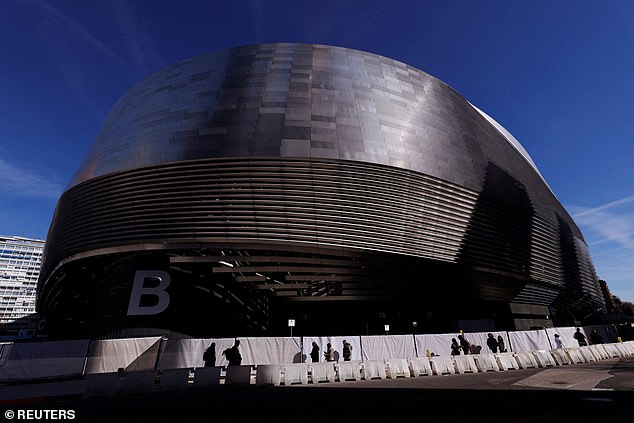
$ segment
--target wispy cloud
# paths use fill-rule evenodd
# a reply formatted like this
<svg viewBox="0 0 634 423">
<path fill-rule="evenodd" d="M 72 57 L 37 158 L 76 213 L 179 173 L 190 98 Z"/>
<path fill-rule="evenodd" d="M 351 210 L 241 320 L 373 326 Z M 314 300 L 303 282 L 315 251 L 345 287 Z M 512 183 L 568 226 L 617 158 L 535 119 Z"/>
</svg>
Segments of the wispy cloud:
<svg viewBox="0 0 634 423">
<path fill-rule="evenodd" d="M 71 3 L 63 3 L 38 0 L 23 3 L 30 13 L 32 24 L 31 31 L 38 36 L 41 43 L 49 53 L 49 59 L 74 97 L 83 103 L 92 114 L 97 122 L 102 122 L 105 114 L 104 106 L 95 99 L 94 82 L 95 73 L 91 72 L 94 66 L 107 66 L 112 70 L 112 74 L 129 76 L 132 81 L 145 77 L 162 63 L 155 47 L 134 7 L 124 2 L 104 0 L 95 10 L 94 16 L 87 20 L 86 14 L 90 12 L 90 6 L 75 6 Z M 86 21 L 92 22 L 91 26 Z"/>
<path fill-rule="evenodd" d="M 634 202 L 634 195 L 628 196 L 597 207 L 587 209 L 579 212 L 575 214 L 575 217 L 582 217 L 586 215 L 590 215 L 606 210 L 611 209 L 630 203 Z"/>
<path fill-rule="evenodd" d="M 49 2 L 43 1 L 36 1 L 26 3 L 35 11 L 46 17 L 49 29 L 54 28 L 57 30 L 69 33 L 78 40 L 87 43 L 91 49 L 95 49 L 103 54 L 113 61 L 123 66 L 127 66 L 126 62 L 122 56 L 109 47 L 96 36 L 93 33 L 89 28 L 55 5 Z"/>
<path fill-rule="evenodd" d="M 574 206 L 569 208 L 571 211 L 574 219 L 579 225 L 588 229 L 601 238 L 596 243 L 614 242 L 622 247 L 634 249 L 634 218 L 633 207 L 628 207 L 634 204 L 634 196 L 629 196 L 594 208 Z"/>
<path fill-rule="evenodd" d="M 64 189 L 63 185 L 52 181 L 53 178 L 40 172 L 15 166 L 0 159 L 0 194 L 15 197 L 22 197 L 46 199 L 58 199 Z"/>
<path fill-rule="evenodd" d="M 594 207 L 572 206 L 568 207 L 575 221 L 579 225 L 585 236 L 589 246 L 597 273 L 601 278 L 606 280 L 612 292 L 623 300 L 634 301 L 634 194 L 605 204 Z"/>
<path fill-rule="evenodd" d="M 155 44 L 149 37 L 149 31 L 146 31 L 142 17 L 137 14 L 130 3 L 110 0 L 107 4 L 113 15 L 113 25 L 119 28 L 119 32 L 122 39 L 127 57 L 126 62 L 131 63 L 140 76 L 144 76 L 148 74 L 163 63 Z"/>
</svg>

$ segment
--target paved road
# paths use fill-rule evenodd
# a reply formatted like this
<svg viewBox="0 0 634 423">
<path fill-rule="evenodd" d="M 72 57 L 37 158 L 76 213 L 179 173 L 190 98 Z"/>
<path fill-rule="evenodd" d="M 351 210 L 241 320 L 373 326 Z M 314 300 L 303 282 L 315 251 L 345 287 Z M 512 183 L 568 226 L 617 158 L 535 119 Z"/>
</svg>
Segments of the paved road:
<svg viewBox="0 0 634 423">
<path fill-rule="evenodd" d="M 545 369 L 533 369 L 491 373 L 425 377 L 416 378 L 271 387 L 253 386 L 217 386 L 209 389 L 118 398 L 66 398 L 33 400 L 29 403 L 5 404 L 0 417 L 0 422 L 7 421 L 3 416 L 7 407 L 15 412 L 28 409 L 73 410 L 76 422 L 110 422 L 213 421 L 219 418 L 231 418 L 235 421 L 316 422 L 324 423 L 365 420 L 369 421 L 460 422 L 566 422 L 574 420 L 578 422 L 612 420 L 616 423 L 634 421 L 634 357 L 585 364 Z"/>
</svg>

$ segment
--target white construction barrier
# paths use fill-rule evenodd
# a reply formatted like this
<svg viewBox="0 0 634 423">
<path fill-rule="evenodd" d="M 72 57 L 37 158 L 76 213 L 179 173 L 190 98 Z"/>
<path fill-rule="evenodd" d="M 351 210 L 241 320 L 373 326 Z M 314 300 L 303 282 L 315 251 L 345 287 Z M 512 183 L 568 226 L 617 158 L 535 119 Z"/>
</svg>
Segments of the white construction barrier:
<svg viewBox="0 0 634 423">
<path fill-rule="evenodd" d="M 194 388 L 202 388 L 215 385 L 219 385 L 220 383 L 222 367 L 220 366 L 216 366 L 212 367 L 200 367 L 195 369 L 194 374 Z"/>
<path fill-rule="evenodd" d="M 368 380 L 377 378 L 382 379 L 386 379 L 386 363 L 382 360 L 367 360 L 362 363 L 363 379 Z"/>
<path fill-rule="evenodd" d="M 470 373 L 478 373 L 478 368 L 474 359 L 474 355 L 457 355 L 452 357 L 455 371 L 459 374 Z"/>
<path fill-rule="evenodd" d="M 156 365 L 161 341 L 162 337 L 147 337 L 145 338 L 135 338 L 91 341 L 86 362 L 85 374 L 118 372 L 121 368 L 125 371 L 133 371 L 154 370 Z"/>
<path fill-rule="evenodd" d="M 239 349 L 242 356 L 242 365 L 277 364 L 303 363 L 305 360 L 301 350 L 302 345 L 300 337 L 262 337 L 254 338 L 247 337 L 245 338 L 238 338 L 240 341 Z M 225 365 L 221 361 L 220 365 Z M 309 351 L 304 353 L 306 355 Z"/>
<path fill-rule="evenodd" d="M 508 332 L 509 341 L 514 352 L 529 352 L 539 350 L 548 350 L 552 348 L 546 332 L 542 330 L 532 330 L 530 331 L 516 331 Z"/>
<path fill-rule="evenodd" d="M 553 367 L 557 366 L 557 363 L 549 351 L 545 350 L 537 350 L 532 352 L 539 366 L 543 368 L 552 366 Z"/>
<path fill-rule="evenodd" d="M 519 366 L 512 353 L 497 353 L 499 354 L 494 354 L 500 370 L 518 370 Z"/>
<path fill-rule="evenodd" d="M 266 365 L 258 365 L 256 368 L 256 385 L 272 385 L 277 386 L 281 384 L 282 370 L 282 365 L 278 364 L 270 364 Z"/>
<path fill-rule="evenodd" d="M 311 374 L 311 380 L 314 385 L 320 382 L 335 382 L 336 378 L 335 362 L 324 362 L 322 363 L 310 363 L 309 367 Z"/>
<path fill-rule="evenodd" d="M 301 363 L 297 363 L 295 364 L 287 364 L 283 366 L 284 371 L 283 372 L 284 377 L 283 380 L 284 385 L 291 385 L 297 383 L 304 384 L 308 384 L 308 370 L 309 364 Z"/>
<path fill-rule="evenodd" d="M 117 395 L 120 390 L 120 372 L 110 372 L 108 373 L 102 373 L 88 374 L 84 376 L 85 389 L 83 396 L 85 398 L 96 396 L 102 396 L 111 397 Z"/>
<path fill-rule="evenodd" d="M 83 372 L 89 345 L 89 340 L 77 340 L 75 341 L 59 341 L 16 343 L 4 343 L 0 345 L 0 383 L 47 378 L 81 376 Z"/>
<path fill-rule="evenodd" d="M 424 335 L 415 335 L 415 341 L 419 357 L 427 357 L 427 352 L 436 356 L 449 356 L 451 353 L 451 341 L 455 338 L 458 342 L 458 334 L 426 334 Z"/>
<path fill-rule="evenodd" d="M 178 369 L 165 369 L 160 371 L 158 389 L 161 391 L 176 391 L 188 389 L 190 386 L 189 380 L 190 378 L 190 368 L 180 368 Z"/>
<path fill-rule="evenodd" d="M 497 343 L 498 336 L 502 337 L 504 349 L 506 350 L 505 352 L 511 351 L 510 348 L 510 341 L 509 343 L 507 332 L 499 331 L 495 332 L 490 332 L 464 333 L 466 339 L 470 342 L 472 346 L 471 351 L 472 354 L 493 354 L 493 351 L 488 347 L 487 342 L 488 338 L 488 334 L 491 333 L 496 341 Z M 496 350 L 496 353 L 503 351 Z"/>
<path fill-rule="evenodd" d="M 500 370 L 495 357 L 493 354 L 481 354 L 474 357 L 477 367 L 480 372 L 487 372 L 492 371 L 496 372 Z"/>
<path fill-rule="evenodd" d="M 240 365 L 238 366 L 229 366 L 226 368 L 225 383 L 226 385 L 233 384 L 251 384 L 252 366 L 250 365 Z"/>
<path fill-rule="evenodd" d="M 586 361 L 580 350 L 581 347 L 577 348 L 566 348 L 565 350 L 569 357 L 572 364 L 576 364 L 585 363 Z"/>
<path fill-rule="evenodd" d="M 587 346 L 583 347 L 579 347 L 578 351 L 583 357 L 586 363 L 587 362 L 593 362 L 597 361 L 597 359 L 593 353 L 591 351 L 590 346 Z"/>
<path fill-rule="evenodd" d="M 521 369 L 538 368 L 539 366 L 534 356 L 531 352 L 518 352 L 513 354 L 516 361 Z"/>
<path fill-rule="evenodd" d="M 575 327 L 557 327 L 555 328 L 549 328 L 545 329 L 552 346 L 551 348 L 553 349 L 557 347 L 554 340 L 554 335 L 558 334 L 562 343 L 564 348 L 569 348 L 582 346 L 574 336 L 577 328 Z M 585 333 L 584 329 L 581 327 L 579 327 L 580 331 L 585 337 L 586 345 L 590 344 L 589 333 Z"/>
<path fill-rule="evenodd" d="M 429 376 L 433 375 L 433 371 L 429 359 L 426 357 L 420 357 L 418 358 L 412 358 L 409 363 L 412 376 L 425 376 L 425 375 Z"/>
<path fill-rule="evenodd" d="M 224 350 L 231 347 L 234 343 L 234 338 L 199 338 L 197 339 L 169 339 L 162 342 L 157 362 L 157 369 L 186 368 L 196 368 L 205 366 L 203 358 L 204 351 L 213 343 L 215 347 L 216 360 L 211 367 L 216 366 L 226 366 L 228 363 L 226 359 L 222 354 Z"/>
<path fill-rule="evenodd" d="M 411 376 L 409 368 L 408 359 L 399 359 L 393 358 L 387 360 L 387 375 L 390 379 L 394 379 L 400 377 L 405 377 L 407 378 Z"/>
<path fill-rule="evenodd" d="M 626 357 L 631 355 L 631 353 L 629 350 L 628 346 L 624 343 L 618 343 L 618 342 L 614 344 L 615 347 L 619 352 L 621 356 L 622 357 Z"/>
<path fill-rule="evenodd" d="M 455 370 L 454 363 L 451 356 L 435 356 L 429 358 L 430 363 L 434 374 L 437 375 L 451 374 L 455 374 Z"/>
<path fill-rule="evenodd" d="M 363 361 L 372 360 L 385 360 L 398 357 L 411 358 L 416 357 L 416 348 L 414 344 L 414 337 L 411 335 L 391 335 L 389 336 L 362 336 L 361 341 Z"/>
<path fill-rule="evenodd" d="M 593 345 L 590 345 L 589 348 L 597 360 L 601 360 L 610 358 L 610 356 L 606 351 L 603 345 L 604 344 L 597 344 Z"/>
<path fill-rule="evenodd" d="M 303 337 L 302 342 L 303 356 L 305 356 L 305 362 L 310 363 L 312 362 L 310 355 L 312 348 L 312 343 L 315 342 L 319 348 L 319 362 L 326 362 L 324 354 L 327 348 L 327 344 L 330 343 L 334 351 L 335 361 L 343 361 L 343 341 L 347 341 L 352 347 L 351 356 L 351 360 L 362 360 L 362 354 L 361 337 L 357 335 L 355 336 L 344 336 L 322 337 Z"/>
<path fill-rule="evenodd" d="M 634 355 L 634 342 L 632 341 L 626 341 L 628 342 L 617 343 L 615 344 L 618 349 L 622 352 L 623 356 L 627 356 Z"/>
<path fill-rule="evenodd" d="M 570 358 L 566 352 L 567 351 L 563 348 L 556 348 L 549 351 L 559 366 L 563 365 L 567 365 L 571 364 L 571 362 Z"/>
<path fill-rule="evenodd" d="M 156 370 L 144 370 L 140 371 L 124 372 L 120 379 L 120 388 L 121 394 L 127 395 L 134 394 L 147 394 L 153 391 L 156 377 Z"/>
<path fill-rule="evenodd" d="M 606 352 L 611 358 L 620 357 L 622 356 L 619 350 L 617 349 L 615 344 L 605 344 L 603 345 L 604 347 Z"/>
<path fill-rule="evenodd" d="M 337 364 L 336 368 L 337 378 L 342 382 L 349 380 L 353 380 L 357 381 L 361 380 L 361 362 L 358 360 L 353 360 L 349 361 L 341 361 Z"/>
<path fill-rule="evenodd" d="M 438 335 L 407 335 L 358 337 L 298 338 L 240 338 L 244 366 L 229 366 L 223 383 L 272 384 L 308 383 L 309 379 L 314 383 L 352 380 L 477 372 L 542 367 L 582 363 L 634 355 L 634 341 L 554 349 L 548 348 L 508 353 L 424 357 L 425 350 L 432 348 L 448 348 L 453 334 Z M 148 337 L 111 340 L 50 342 L 21 344 L 0 343 L 0 382 L 9 383 L 23 379 L 30 379 L 81 376 L 85 361 L 86 394 L 114 395 L 118 392 L 147 392 L 148 386 L 150 390 L 177 390 L 200 386 L 217 385 L 222 382 L 221 366 L 203 368 L 203 352 L 213 341 L 216 346 L 217 363 L 227 362 L 220 351 L 235 344 L 234 338 L 166 340 L 160 337 Z M 300 348 L 301 344 L 311 346 L 314 339 L 342 344 L 344 339 L 353 345 L 353 356 L 366 357 L 365 364 L 357 360 L 334 362 L 313 363 L 301 363 L 310 350 Z M 507 348 L 522 349 L 537 345 L 548 344 L 548 334 L 558 333 L 569 344 L 577 328 L 569 327 L 536 331 L 510 332 Z M 471 343 L 486 343 L 486 332 L 464 334 Z M 195 369 L 192 385 L 191 380 L 191 369 Z M 104 373 L 104 378 L 90 376 Z M 257 371 L 253 372 L 252 365 L 257 365 Z M 482 351 L 487 352 L 486 346 L 482 344 Z"/>
</svg>

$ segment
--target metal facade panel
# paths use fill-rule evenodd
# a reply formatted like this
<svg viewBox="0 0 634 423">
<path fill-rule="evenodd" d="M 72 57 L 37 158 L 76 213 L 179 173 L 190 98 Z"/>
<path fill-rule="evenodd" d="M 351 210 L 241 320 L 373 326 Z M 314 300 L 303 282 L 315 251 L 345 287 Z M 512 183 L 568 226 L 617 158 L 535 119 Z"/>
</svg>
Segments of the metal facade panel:
<svg viewBox="0 0 634 423">
<path fill-rule="evenodd" d="M 468 291 L 481 299 L 551 305 L 562 299 L 581 309 L 602 305 L 590 256 L 580 231 L 546 184 L 520 144 L 447 85 L 432 76 L 397 61 L 369 53 L 337 47 L 302 44 L 266 44 L 202 55 L 161 70 L 133 88 L 115 104 L 80 168 L 60 200 L 50 230 L 40 284 L 40 302 L 51 308 L 65 267 L 73 261 L 129 251 L 165 250 L 182 257 L 206 247 L 218 250 L 239 245 L 241 251 L 260 251 L 266 246 L 277 245 L 277 253 L 285 256 L 301 246 L 304 270 L 290 269 L 287 256 L 280 264 L 296 291 L 276 288 L 275 296 L 301 297 L 318 282 L 333 281 L 357 283 L 323 291 L 327 295 L 353 298 L 380 297 L 385 291 L 364 285 L 368 276 L 336 267 L 327 274 L 308 262 L 318 256 L 321 249 L 351 252 L 348 258 L 364 253 L 421 260 L 419 272 L 425 274 L 429 262 L 455 264 Z M 234 279 L 261 288 L 261 282 L 276 272 L 250 264 Z"/>
</svg>

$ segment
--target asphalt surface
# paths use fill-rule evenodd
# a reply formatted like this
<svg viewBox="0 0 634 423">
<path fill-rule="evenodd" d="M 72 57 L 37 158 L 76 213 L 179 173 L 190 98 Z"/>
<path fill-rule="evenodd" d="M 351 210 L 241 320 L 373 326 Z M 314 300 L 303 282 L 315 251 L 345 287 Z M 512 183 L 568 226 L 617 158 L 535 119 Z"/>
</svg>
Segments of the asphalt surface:
<svg viewBox="0 0 634 423">
<path fill-rule="evenodd" d="M 445 422 L 592 422 L 610 420 L 621 422 L 634 421 L 634 356 L 591 363 L 544 369 L 532 369 L 485 373 L 329 383 L 285 386 L 216 386 L 204 389 L 109 398 L 97 397 L 82 399 L 76 396 L 52 398 L 34 398 L 5 402 L 0 407 L 0 421 L 25 420 L 27 410 L 36 418 L 35 410 L 57 410 L 57 414 L 40 415 L 39 421 L 61 420 L 59 410 L 72 411 L 75 422 L 163 422 L 214 421 L 221 418 L 241 422 L 261 421 L 296 422 L 384 421 Z M 8 409 L 15 414 L 13 419 L 6 419 Z M 20 409 L 23 419 L 17 419 Z"/>
</svg>

